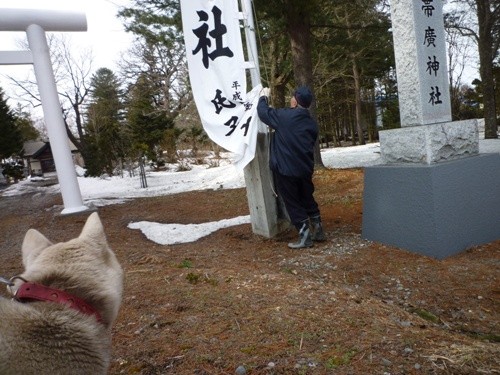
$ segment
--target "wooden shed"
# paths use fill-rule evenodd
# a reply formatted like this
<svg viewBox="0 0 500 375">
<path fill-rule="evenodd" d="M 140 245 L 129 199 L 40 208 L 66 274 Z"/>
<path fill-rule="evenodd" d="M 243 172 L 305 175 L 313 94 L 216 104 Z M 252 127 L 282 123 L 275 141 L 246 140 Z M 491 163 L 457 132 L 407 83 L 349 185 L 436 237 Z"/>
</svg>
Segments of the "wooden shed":
<svg viewBox="0 0 500 375">
<path fill-rule="evenodd" d="M 51 149 L 50 142 L 46 141 L 33 141 L 24 143 L 24 158 L 27 169 L 28 175 L 33 176 L 42 176 L 47 173 L 55 172 L 55 164 Z M 77 148 L 70 142 L 70 148 L 73 155 L 78 152 Z"/>
</svg>

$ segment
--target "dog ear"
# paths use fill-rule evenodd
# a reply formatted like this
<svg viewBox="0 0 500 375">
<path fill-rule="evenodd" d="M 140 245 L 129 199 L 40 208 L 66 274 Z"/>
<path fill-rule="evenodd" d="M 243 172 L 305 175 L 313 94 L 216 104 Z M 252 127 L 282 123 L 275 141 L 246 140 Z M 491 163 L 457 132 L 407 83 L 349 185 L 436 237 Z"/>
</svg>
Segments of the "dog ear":
<svg viewBox="0 0 500 375">
<path fill-rule="evenodd" d="M 97 213 L 95 212 L 90 215 L 85 224 L 79 237 L 80 239 L 94 242 L 99 243 L 107 243 L 106 238 L 103 226 L 99 217 Z"/>
<path fill-rule="evenodd" d="M 47 238 L 35 229 L 29 229 L 26 234 L 22 246 L 22 251 L 23 265 L 27 268 L 29 263 L 38 257 L 39 254 L 46 248 L 53 245 Z"/>
</svg>

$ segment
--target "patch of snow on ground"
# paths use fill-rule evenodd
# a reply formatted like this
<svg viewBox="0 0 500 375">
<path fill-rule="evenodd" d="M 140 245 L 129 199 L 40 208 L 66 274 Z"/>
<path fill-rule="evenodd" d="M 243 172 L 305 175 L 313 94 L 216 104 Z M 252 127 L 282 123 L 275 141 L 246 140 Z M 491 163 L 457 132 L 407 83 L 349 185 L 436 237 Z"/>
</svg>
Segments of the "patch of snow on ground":
<svg viewBox="0 0 500 375">
<path fill-rule="evenodd" d="M 126 203 L 127 199 L 158 196 L 198 190 L 208 190 L 240 188 L 245 186 L 243 172 L 237 170 L 233 166 L 222 161 L 221 166 L 209 168 L 205 165 L 194 165 L 191 170 L 180 172 L 165 171 L 157 172 L 147 172 L 147 188 L 141 188 L 140 177 L 123 177 L 115 176 L 104 178 L 85 178 L 81 169 L 77 171 L 77 178 L 85 205 L 98 207 L 110 204 Z M 152 223 L 146 222 L 130 223 L 128 227 L 132 229 L 140 229 L 148 239 L 164 245 L 194 241 L 218 229 L 250 222 L 250 218 L 246 216 L 216 222 L 185 225 L 170 223 Z M 323 162 L 326 167 L 340 169 L 365 167 L 381 164 L 380 149 L 380 143 L 372 143 L 367 145 L 324 149 L 321 153 Z M 37 186 L 28 179 L 11 186 L 4 190 L 0 195 L 5 197 L 31 193 L 58 194 L 60 189 L 58 184 L 44 187 Z M 500 139 L 482 139 L 479 143 L 480 153 L 500 153 Z"/>
</svg>

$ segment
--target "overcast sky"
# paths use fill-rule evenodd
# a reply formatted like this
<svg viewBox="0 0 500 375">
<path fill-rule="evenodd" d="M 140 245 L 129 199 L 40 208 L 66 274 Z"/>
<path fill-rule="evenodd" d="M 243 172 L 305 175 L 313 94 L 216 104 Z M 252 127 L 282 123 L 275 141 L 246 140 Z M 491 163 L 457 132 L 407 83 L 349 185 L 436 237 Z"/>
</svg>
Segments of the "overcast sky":
<svg viewBox="0 0 500 375">
<path fill-rule="evenodd" d="M 0 8 L 17 8 L 46 9 L 80 11 L 86 13 L 88 32 L 64 33 L 68 40 L 75 49 L 75 53 L 84 48 L 91 48 L 94 57 L 92 66 L 96 69 L 100 67 L 107 67 L 114 70 L 122 52 L 126 51 L 130 45 L 133 36 L 124 31 L 121 21 L 115 17 L 121 6 L 128 4 L 129 0 L 83 0 L 78 2 L 73 0 L 0 0 Z M 19 41 L 26 40 L 26 34 L 22 32 L 0 32 L 0 51 L 8 51 L 19 50 Z M 11 94 L 8 82 L 3 75 L 17 75 L 26 76 L 33 68 L 28 65 L 23 66 L 0 66 L 0 87 L 4 88 L 7 94 Z"/>
</svg>

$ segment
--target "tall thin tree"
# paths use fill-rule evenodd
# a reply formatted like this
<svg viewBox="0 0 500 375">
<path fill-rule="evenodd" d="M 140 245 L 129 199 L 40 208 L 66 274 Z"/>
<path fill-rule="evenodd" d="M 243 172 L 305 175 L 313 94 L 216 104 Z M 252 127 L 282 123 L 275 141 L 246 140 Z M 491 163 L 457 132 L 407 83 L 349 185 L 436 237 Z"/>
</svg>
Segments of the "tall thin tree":
<svg viewBox="0 0 500 375">
<path fill-rule="evenodd" d="M 494 70 L 495 62 L 498 57 L 498 53 L 500 45 L 500 1 L 496 0 L 455 0 L 454 2 L 458 8 L 452 12 L 448 20 L 449 26 L 455 28 L 460 31 L 462 35 L 472 37 L 477 44 L 479 57 L 481 84 L 483 94 L 483 98 L 485 125 L 485 138 L 493 139 L 498 138 L 498 125 L 496 109 L 496 85 L 499 84 L 495 81 Z M 476 16 L 475 24 L 470 18 L 471 8 Z"/>
</svg>

